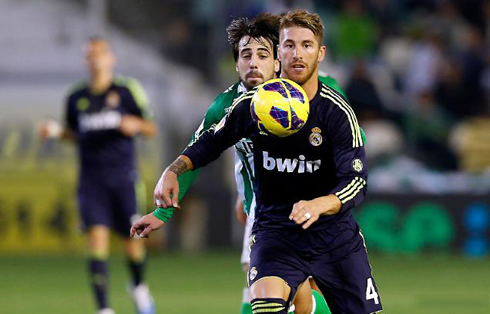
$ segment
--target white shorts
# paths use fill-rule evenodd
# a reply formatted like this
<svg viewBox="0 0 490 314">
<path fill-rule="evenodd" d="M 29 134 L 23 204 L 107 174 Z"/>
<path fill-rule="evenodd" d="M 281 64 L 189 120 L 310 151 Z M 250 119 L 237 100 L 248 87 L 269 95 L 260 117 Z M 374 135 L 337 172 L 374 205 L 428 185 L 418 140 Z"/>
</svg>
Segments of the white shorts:
<svg viewBox="0 0 490 314">
<path fill-rule="evenodd" d="M 241 263 L 244 264 L 249 264 L 250 262 L 250 248 L 249 250 L 250 244 L 250 238 L 252 230 L 253 222 L 255 221 L 251 217 L 247 217 L 244 233 L 243 240 L 242 252 L 241 257 Z"/>
</svg>

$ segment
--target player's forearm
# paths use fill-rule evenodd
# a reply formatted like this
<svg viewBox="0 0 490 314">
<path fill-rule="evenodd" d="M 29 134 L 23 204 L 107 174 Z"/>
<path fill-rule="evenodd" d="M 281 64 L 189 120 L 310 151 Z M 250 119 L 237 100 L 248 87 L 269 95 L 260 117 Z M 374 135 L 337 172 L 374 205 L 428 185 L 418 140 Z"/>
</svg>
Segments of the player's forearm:
<svg viewBox="0 0 490 314">
<path fill-rule="evenodd" d="M 143 120 L 141 124 L 140 131 L 141 134 L 147 137 L 151 137 L 157 135 L 158 131 L 158 128 L 154 121 L 147 120 Z"/>
<path fill-rule="evenodd" d="M 174 173 L 178 177 L 182 174 L 188 171 L 193 170 L 193 164 L 191 160 L 186 156 L 184 155 L 180 155 L 172 164 L 167 167 L 166 171 Z"/>
<path fill-rule="evenodd" d="M 66 140 L 75 140 L 76 138 L 76 132 L 75 134 L 72 130 L 65 128 L 62 132 L 60 136 L 61 139 Z"/>
<path fill-rule="evenodd" d="M 333 194 L 332 194 L 325 196 L 314 199 L 321 203 L 322 212 L 321 215 L 333 215 L 339 213 L 342 207 L 342 204 L 338 197 Z"/>
</svg>

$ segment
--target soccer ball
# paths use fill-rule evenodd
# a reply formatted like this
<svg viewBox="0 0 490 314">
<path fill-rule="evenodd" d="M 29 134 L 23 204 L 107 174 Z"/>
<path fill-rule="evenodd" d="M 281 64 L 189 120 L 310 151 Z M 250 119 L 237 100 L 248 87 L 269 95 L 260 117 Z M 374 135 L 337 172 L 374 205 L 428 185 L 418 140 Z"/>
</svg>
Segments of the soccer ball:
<svg viewBox="0 0 490 314">
<path fill-rule="evenodd" d="M 299 85 L 292 81 L 287 79 L 280 78 L 267 81 L 258 87 L 252 98 L 251 105 L 251 113 L 253 121 L 257 124 L 259 129 L 267 134 L 282 137 L 289 136 L 299 131 L 305 125 L 309 112 L 309 102 L 306 93 Z"/>
</svg>

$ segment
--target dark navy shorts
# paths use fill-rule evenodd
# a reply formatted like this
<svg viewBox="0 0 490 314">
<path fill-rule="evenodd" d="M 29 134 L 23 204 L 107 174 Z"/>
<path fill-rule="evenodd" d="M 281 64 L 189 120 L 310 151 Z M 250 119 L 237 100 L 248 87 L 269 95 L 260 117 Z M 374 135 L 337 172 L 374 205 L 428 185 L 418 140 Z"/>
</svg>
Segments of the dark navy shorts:
<svg viewBox="0 0 490 314">
<path fill-rule="evenodd" d="M 129 236 L 129 232 L 133 221 L 140 217 L 138 210 L 135 185 L 134 181 L 104 182 L 97 180 L 84 179 L 80 181 L 78 192 L 78 204 L 84 230 L 96 225 L 101 225 L 106 226 L 112 229 L 122 236 Z"/>
<path fill-rule="evenodd" d="M 373 278 L 362 236 L 359 232 L 352 234 L 352 241 L 331 251 L 322 251 L 310 241 L 322 244 L 321 232 L 299 235 L 279 230 L 258 231 L 252 236 L 251 245 L 251 258 L 248 279 L 249 286 L 261 278 L 274 276 L 283 279 L 291 289 L 289 302 L 295 294 L 299 285 L 311 275 L 318 285 L 327 302 L 332 314 L 366 314 L 375 313 L 382 310 L 381 302 L 375 282 Z"/>
</svg>

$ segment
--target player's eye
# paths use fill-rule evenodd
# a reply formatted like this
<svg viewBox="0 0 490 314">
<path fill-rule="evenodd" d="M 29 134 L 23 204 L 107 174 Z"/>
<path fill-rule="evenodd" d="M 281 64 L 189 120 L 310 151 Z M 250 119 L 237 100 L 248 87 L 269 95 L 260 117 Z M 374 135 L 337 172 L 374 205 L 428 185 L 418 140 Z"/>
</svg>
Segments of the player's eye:
<svg viewBox="0 0 490 314">
<path fill-rule="evenodd" d="M 244 54 L 246 55 L 242 55 L 242 58 L 246 59 L 250 59 L 251 57 L 251 55 L 249 54 Z"/>
<path fill-rule="evenodd" d="M 260 57 L 259 58 L 263 60 L 268 58 L 270 56 L 267 54 L 262 54 L 258 56 Z"/>
</svg>

